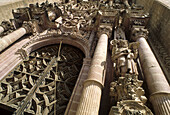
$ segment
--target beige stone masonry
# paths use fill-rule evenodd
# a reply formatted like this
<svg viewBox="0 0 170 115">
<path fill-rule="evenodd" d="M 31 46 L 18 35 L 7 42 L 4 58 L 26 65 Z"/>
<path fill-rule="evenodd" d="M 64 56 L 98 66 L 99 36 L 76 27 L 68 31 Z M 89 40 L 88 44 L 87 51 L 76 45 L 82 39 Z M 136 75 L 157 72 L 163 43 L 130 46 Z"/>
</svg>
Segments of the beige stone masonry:
<svg viewBox="0 0 170 115">
<path fill-rule="evenodd" d="M 47 1 L 45 0 L 3 0 L 5 1 L 0 0 L 0 23 L 5 20 L 8 20 L 13 18 L 12 9 L 16 9 L 20 7 L 28 7 L 30 3 L 31 4 L 36 4 L 37 2 L 41 4 L 41 3 Z M 61 0 L 47 0 L 50 2 L 58 2 Z"/>
</svg>

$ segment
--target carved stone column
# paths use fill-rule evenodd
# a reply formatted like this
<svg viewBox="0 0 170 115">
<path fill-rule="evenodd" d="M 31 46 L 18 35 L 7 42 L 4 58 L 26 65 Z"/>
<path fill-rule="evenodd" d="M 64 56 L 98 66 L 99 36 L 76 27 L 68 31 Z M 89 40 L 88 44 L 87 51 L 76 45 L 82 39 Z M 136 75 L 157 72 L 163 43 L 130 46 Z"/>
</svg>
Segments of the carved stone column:
<svg viewBox="0 0 170 115">
<path fill-rule="evenodd" d="M 6 48 L 20 38 L 27 33 L 30 33 L 31 29 L 30 25 L 25 25 L 27 24 L 23 25 L 24 26 L 20 28 L 9 34 L 5 36 L 0 39 L 0 52 Z"/>
<path fill-rule="evenodd" d="M 26 34 L 26 29 L 22 27 L 17 30 L 5 36 L 1 39 L 0 40 L 0 52 L 6 48 L 20 38 L 24 35 Z"/>
<path fill-rule="evenodd" d="M 137 29 L 133 30 L 136 31 L 136 36 L 135 40 L 136 40 L 140 43 L 139 50 L 139 55 L 140 61 L 144 75 L 145 78 L 147 83 L 150 94 L 150 100 L 152 104 L 156 115 L 162 115 L 166 114 L 168 115 L 170 112 L 170 87 L 161 68 L 156 59 L 154 55 L 145 38 L 146 38 L 146 30 L 144 29 Z"/>
<path fill-rule="evenodd" d="M 77 111 L 76 115 L 98 115 L 102 90 L 104 79 L 105 73 L 104 75 L 106 61 L 107 51 L 108 39 L 108 35 L 104 34 L 103 33 L 100 37 L 96 47 L 94 55 L 92 61 L 91 66 L 89 71 L 87 80 L 85 81 L 82 95 L 80 101 Z"/>
<path fill-rule="evenodd" d="M 1 25 L 0 27 L 0 35 L 3 31 L 4 33 L 4 29 Z"/>
</svg>

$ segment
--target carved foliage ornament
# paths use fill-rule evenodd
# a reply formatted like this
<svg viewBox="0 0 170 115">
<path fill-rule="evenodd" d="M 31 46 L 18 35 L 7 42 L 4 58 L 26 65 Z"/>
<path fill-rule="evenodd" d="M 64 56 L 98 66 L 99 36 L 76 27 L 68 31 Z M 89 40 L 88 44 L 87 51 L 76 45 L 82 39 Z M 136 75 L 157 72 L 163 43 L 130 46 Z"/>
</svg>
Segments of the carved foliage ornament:
<svg viewBox="0 0 170 115">
<path fill-rule="evenodd" d="M 150 109 L 149 110 L 146 106 L 139 102 L 132 100 L 127 100 L 123 101 L 119 102 L 118 101 L 117 106 L 112 106 L 111 110 L 109 114 L 110 115 L 153 115 Z"/>
<path fill-rule="evenodd" d="M 148 36 L 148 32 L 149 33 L 147 29 L 146 29 L 142 26 L 135 26 L 132 28 L 132 32 L 131 39 L 134 41 L 138 41 L 136 40 L 140 37 L 146 38 L 147 40 Z"/>
<path fill-rule="evenodd" d="M 147 99 L 144 95 L 145 92 L 144 91 L 142 87 L 141 88 L 143 81 L 139 80 L 138 81 L 137 75 L 134 75 L 126 74 L 125 77 L 119 77 L 117 82 L 113 82 L 109 85 L 111 86 L 110 89 L 110 95 L 113 96 L 114 96 L 115 100 L 116 101 L 118 102 L 124 100 L 133 100 L 138 101 L 144 103 L 148 100 Z"/>
</svg>

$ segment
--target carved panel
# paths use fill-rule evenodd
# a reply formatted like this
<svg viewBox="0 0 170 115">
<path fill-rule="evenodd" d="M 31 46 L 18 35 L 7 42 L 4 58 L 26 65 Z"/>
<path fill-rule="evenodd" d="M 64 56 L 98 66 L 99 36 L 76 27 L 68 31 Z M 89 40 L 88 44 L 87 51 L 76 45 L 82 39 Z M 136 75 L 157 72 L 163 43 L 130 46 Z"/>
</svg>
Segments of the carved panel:
<svg viewBox="0 0 170 115">
<path fill-rule="evenodd" d="M 81 68 L 83 57 L 83 53 L 79 50 L 71 46 L 66 45 L 62 45 L 61 52 L 58 57 L 59 45 L 52 45 L 45 47 L 41 48 L 33 52 L 29 55 L 29 59 L 24 61 L 20 64 L 11 72 L 0 82 L 0 103 L 5 109 L 4 104 L 9 108 L 16 108 L 14 114 L 19 114 L 24 112 L 32 114 L 55 114 L 59 115 L 64 113 L 68 103 Z"/>
</svg>

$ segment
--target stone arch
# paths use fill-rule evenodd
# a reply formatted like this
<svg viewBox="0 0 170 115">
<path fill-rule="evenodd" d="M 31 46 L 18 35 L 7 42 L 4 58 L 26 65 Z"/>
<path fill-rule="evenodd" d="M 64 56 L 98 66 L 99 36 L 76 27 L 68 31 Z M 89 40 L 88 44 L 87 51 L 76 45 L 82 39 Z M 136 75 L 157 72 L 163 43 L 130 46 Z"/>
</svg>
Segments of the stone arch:
<svg viewBox="0 0 170 115">
<path fill-rule="evenodd" d="M 57 36 L 59 37 L 53 36 L 55 37 L 48 37 L 41 39 L 38 40 L 32 43 L 25 48 L 24 48 L 27 52 L 28 54 L 35 50 L 45 46 L 55 44 L 59 44 L 61 40 L 63 44 L 66 44 L 74 46 L 81 50 L 84 54 L 85 56 L 85 58 L 89 58 L 90 56 L 90 52 L 89 47 L 87 42 L 84 42 L 86 41 L 81 39 L 69 37 L 63 36 Z"/>
<path fill-rule="evenodd" d="M 59 60 L 57 58 L 57 50 L 50 50 L 54 52 L 49 51 L 50 48 L 59 49 L 59 44 L 46 44 L 45 47 L 38 45 L 41 48 L 35 47 L 31 47 L 33 52 L 29 53 L 29 59 L 24 61 L 20 64 L 12 71 L 0 82 L 0 88 L 3 90 L 0 93 L 0 102 L 7 103 L 10 107 L 18 109 L 14 112 L 19 113 L 22 109 L 27 108 L 26 112 L 32 114 L 50 113 L 54 112 L 63 114 L 66 108 L 70 98 L 72 94 L 72 91 L 79 75 L 83 60 L 84 56 L 83 52 L 81 50 L 66 44 L 67 45 L 63 45 L 62 53 L 62 57 L 66 57 Z M 67 46 L 65 49 L 64 51 L 64 46 Z M 20 106 L 24 104 L 26 106 Z M 7 90 L 8 88 L 8 92 L 6 92 Z"/>
</svg>

